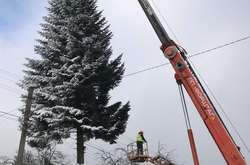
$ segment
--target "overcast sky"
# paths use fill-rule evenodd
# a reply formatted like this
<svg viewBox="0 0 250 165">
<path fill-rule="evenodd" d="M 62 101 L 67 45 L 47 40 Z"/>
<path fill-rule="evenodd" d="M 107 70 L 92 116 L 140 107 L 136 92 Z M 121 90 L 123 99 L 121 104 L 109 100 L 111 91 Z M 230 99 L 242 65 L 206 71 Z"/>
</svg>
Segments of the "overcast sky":
<svg viewBox="0 0 250 165">
<path fill-rule="evenodd" d="M 112 101 L 130 101 L 132 107 L 126 133 L 120 137 L 118 145 L 114 146 L 98 141 L 92 140 L 89 144 L 111 151 L 115 147 L 122 146 L 133 141 L 138 130 L 143 130 L 149 143 L 151 154 L 155 153 L 159 142 L 165 145 L 168 151 L 172 151 L 172 157 L 179 164 L 192 165 L 192 159 L 185 127 L 177 86 L 175 82 L 173 69 L 169 65 L 157 69 L 124 78 L 119 87 L 112 91 Z M 173 30 L 180 44 L 187 50 L 190 55 L 206 49 L 211 48 L 250 35 L 250 0 L 234 0 L 211 0 L 207 1 L 193 0 L 186 1 L 180 0 L 154 0 L 159 10 Z M 0 0 L 0 110 L 18 115 L 17 107 L 23 106 L 20 100 L 20 94 L 24 92 L 15 84 L 22 78 L 23 65 L 26 57 L 36 57 L 33 51 L 35 40 L 38 36 L 37 31 L 42 20 L 42 16 L 46 15 L 45 7 L 47 4 L 45 0 Z M 250 68 L 250 39 L 215 51 L 192 58 L 192 61 L 209 86 L 231 120 L 235 125 L 248 146 L 250 147 L 250 113 L 249 109 L 250 105 L 250 76 L 249 72 Z M 142 69 L 167 62 L 159 48 L 160 43 L 136 0 L 98 0 L 99 11 L 104 9 L 103 13 L 111 25 L 110 29 L 113 33 L 112 46 L 114 50 L 114 57 L 123 52 L 123 60 L 126 66 L 126 74 L 132 73 Z M 196 110 L 188 98 L 188 106 L 201 164 L 206 165 L 214 164 L 219 165 L 226 164 L 209 134 Z M 17 121 L 0 117 L 0 155 L 13 156 L 17 150 L 20 136 Z M 73 158 L 75 145 L 73 141 L 66 141 L 61 149 Z M 87 151 L 86 164 L 96 164 L 95 158 L 97 150 L 89 147 Z M 250 162 L 250 155 L 239 140 L 232 128 L 228 126 L 230 131 L 241 148 L 246 159 Z M 167 27 L 165 21 L 161 18 L 171 36 L 174 36 Z M 225 120 L 226 125 L 229 122 Z"/>
</svg>

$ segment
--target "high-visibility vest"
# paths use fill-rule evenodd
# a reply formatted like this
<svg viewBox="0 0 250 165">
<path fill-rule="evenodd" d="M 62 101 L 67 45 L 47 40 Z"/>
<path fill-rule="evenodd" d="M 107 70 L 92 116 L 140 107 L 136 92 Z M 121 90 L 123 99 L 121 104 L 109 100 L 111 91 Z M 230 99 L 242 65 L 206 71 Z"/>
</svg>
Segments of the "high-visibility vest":
<svg viewBox="0 0 250 165">
<path fill-rule="evenodd" d="M 137 142 L 144 142 L 144 141 L 141 135 L 139 133 L 137 136 Z"/>
</svg>

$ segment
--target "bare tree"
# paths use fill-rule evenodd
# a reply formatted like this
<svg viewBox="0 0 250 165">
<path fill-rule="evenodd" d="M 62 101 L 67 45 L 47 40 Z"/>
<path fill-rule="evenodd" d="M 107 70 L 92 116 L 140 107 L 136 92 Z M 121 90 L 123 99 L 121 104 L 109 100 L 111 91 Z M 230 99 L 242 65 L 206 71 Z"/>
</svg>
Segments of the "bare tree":
<svg viewBox="0 0 250 165">
<path fill-rule="evenodd" d="M 50 148 L 46 150 L 37 150 L 35 155 L 34 152 L 30 151 L 25 152 L 24 155 L 23 165 L 70 165 L 71 163 L 66 161 L 66 157 L 62 152 L 58 151 L 57 152 L 55 148 Z M 0 162 L 0 165 L 14 165 L 16 161 L 15 159 L 12 164 L 1 164 Z M 5 160 L 7 160 L 6 158 Z"/>
<path fill-rule="evenodd" d="M 39 165 L 71 165 L 69 164 L 71 163 L 66 161 L 66 157 L 62 152 L 58 151 L 57 151 L 55 147 L 51 147 L 53 148 L 47 148 L 49 149 L 45 150 L 38 151 L 37 156 L 36 156 L 39 163 Z"/>
<path fill-rule="evenodd" d="M 0 165 L 13 165 L 13 159 L 11 159 L 8 157 L 4 156 L 0 156 Z"/>
<path fill-rule="evenodd" d="M 138 163 L 134 162 L 130 162 L 127 155 L 127 150 L 123 148 L 116 148 L 113 153 L 105 151 L 104 150 L 99 153 L 101 161 L 100 165 L 139 165 Z M 159 143 L 158 148 L 158 152 L 157 150 L 156 156 L 148 156 L 148 158 L 144 160 L 153 164 L 158 165 L 177 165 L 172 157 L 172 152 L 174 151 L 167 151 L 165 146 Z"/>
<path fill-rule="evenodd" d="M 126 149 L 122 148 L 118 148 L 114 150 L 114 152 L 110 153 L 112 152 L 101 151 L 103 152 L 99 153 L 101 161 L 101 165 L 131 165 L 131 164 L 127 156 L 127 152 Z M 138 164 L 134 164 L 132 165 L 136 165 Z"/>
<path fill-rule="evenodd" d="M 22 164 L 27 165 L 36 165 L 37 164 L 38 165 L 38 162 L 35 155 L 32 155 L 34 154 L 30 151 L 26 151 L 28 152 L 25 152 L 24 159 L 24 163 Z"/>
<path fill-rule="evenodd" d="M 173 154 L 172 154 L 174 150 L 171 151 L 167 151 L 166 149 L 167 147 L 159 142 L 158 145 L 157 157 L 162 161 L 164 161 L 166 164 L 171 165 L 176 165 L 176 164 L 173 158 L 172 157 Z"/>
</svg>

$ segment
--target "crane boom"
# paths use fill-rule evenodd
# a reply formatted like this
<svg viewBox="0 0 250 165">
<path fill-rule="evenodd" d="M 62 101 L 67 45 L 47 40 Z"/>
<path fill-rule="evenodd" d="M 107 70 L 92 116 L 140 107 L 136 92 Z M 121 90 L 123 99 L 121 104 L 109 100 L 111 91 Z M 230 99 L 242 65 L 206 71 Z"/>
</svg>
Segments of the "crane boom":
<svg viewBox="0 0 250 165">
<path fill-rule="evenodd" d="M 153 9 L 147 0 L 138 0 L 145 13 L 147 17 L 154 29 L 158 37 L 162 44 L 161 48 L 163 52 L 165 57 L 168 58 L 175 71 L 175 77 L 177 81 L 181 82 L 189 95 L 192 101 L 200 115 L 206 126 L 214 140 L 228 165 L 247 165 L 246 161 L 232 138 L 223 122 L 216 110 L 213 104 L 203 87 L 187 59 L 184 52 L 175 43 L 168 35 Z"/>
</svg>

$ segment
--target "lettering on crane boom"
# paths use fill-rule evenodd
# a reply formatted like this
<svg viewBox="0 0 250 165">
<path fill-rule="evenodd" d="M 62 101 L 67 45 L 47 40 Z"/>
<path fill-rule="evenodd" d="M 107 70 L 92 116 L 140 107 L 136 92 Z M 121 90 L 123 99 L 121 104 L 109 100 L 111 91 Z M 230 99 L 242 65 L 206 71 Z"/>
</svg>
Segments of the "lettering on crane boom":
<svg viewBox="0 0 250 165">
<path fill-rule="evenodd" d="M 206 97 L 205 96 L 202 92 L 200 88 L 198 87 L 195 79 L 191 77 L 187 79 L 188 82 L 194 90 L 195 95 L 197 96 L 200 101 L 201 105 L 204 109 L 206 112 L 206 113 L 210 119 L 214 120 L 215 119 L 215 115 L 211 107 L 207 101 Z"/>
<path fill-rule="evenodd" d="M 148 12 L 149 15 L 153 15 L 153 11 L 151 7 L 148 2 L 149 1 L 143 0 L 141 0 L 141 1 L 145 7 Z"/>
</svg>

